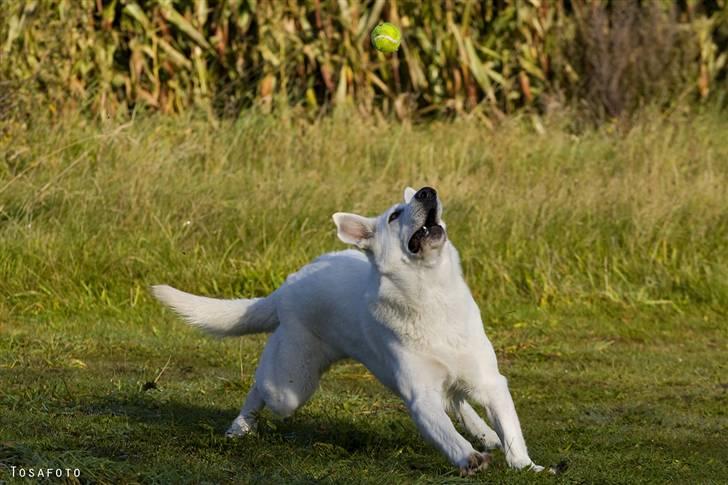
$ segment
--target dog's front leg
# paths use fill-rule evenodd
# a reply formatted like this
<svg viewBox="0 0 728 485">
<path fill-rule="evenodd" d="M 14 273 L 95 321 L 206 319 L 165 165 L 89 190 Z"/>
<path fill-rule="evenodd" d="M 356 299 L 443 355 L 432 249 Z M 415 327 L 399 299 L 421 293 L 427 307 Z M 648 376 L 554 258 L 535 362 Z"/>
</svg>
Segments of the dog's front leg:
<svg viewBox="0 0 728 485">
<path fill-rule="evenodd" d="M 448 459 L 452 463 L 459 468 L 462 475 L 470 475 L 481 469 L 486 468 L 491 459 L 489 454 L 477 452 L 473 447 L 463 436 L 459 434 L 446 412 L 444 407 L 442 394 L 429 389 L 417 389 L 405 402 L 413 419 L 424 438 L 438 448 Z"/>
<path fill-rule="evenodd" d="M 446 456 L 450 462 L 459 468 L 462 475 L 469 475 L 487 467 L 491 459 L 490 454 L 477 452 L 470 443 L 457 431 L 445 409 L 445 398 L 443 394 L 443 379 L 438 376 L 441 370 L 431 367 L 428 363 L 420 361 L 420 365 L 409 362 L 414 373 L 400 367 L 401 371 L 397 382 L 398 390 L 420 432 L 426 440 L 432 444 Z"/>
<path fill-rule="evenodd" d="M 534 464 L 529 456 L 519 421 L 511 395 L 508 388 L 506 378 L 496 372 L 495 375 L 489 376 L 481 382 L 473 392 L 473 397 L 479 401 L 485 408 L 489 419 L 500 439 L 507 463 L 512 467 L 518 469 L 528 468 L 538 472 L 544 468 Z"/>
<path fill-rule="evenodd" d="M 482 443 L 486 450 L 490 450 L 502 447 L 498 434 L 488 426 L 467 401 L 463 399 L 459 399 L 452 404 L 455 413 L 460 422 L 471 435 L 476 438 Z"/>
</svg>

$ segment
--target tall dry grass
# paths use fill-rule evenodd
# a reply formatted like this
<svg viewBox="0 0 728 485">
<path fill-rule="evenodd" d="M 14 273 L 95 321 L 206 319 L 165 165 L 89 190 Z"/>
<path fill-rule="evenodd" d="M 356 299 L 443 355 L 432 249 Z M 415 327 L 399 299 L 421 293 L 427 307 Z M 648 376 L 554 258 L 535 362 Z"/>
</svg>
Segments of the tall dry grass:
<svg viewBox="0 0 728 485">
<path fill-rule="evenodd" d="M 593 114 L 615 116 L 631 112 L 637 104 L 669 103 L 682 94 L 694 100 L 725 92 L 727 2 L 636 2 L 540 1 L 386 2 L 382 0 L 260 2 L 197 0 L 125 0 L 35 1 L 5 0 L 0 17 L 0 117 L 19 116 L 42 109 L 52 117 L 80 107 L 103 118 L 142 108 L 174 113 L 200 106 L 218 115 L 233 117 L 254 104 L 264 110 L 291 110 L 301 117 L 316 118 L 334 106 L 353 105 L 365 116 L 396 114 L 399 118 L 408 119 L 473 112 L 491 123 L 518 109 L 545 109 L 571 99 L 588 104 Z M 403 46 L 397 55 L 387 57 L 371 49 L 368 32 L 380 20 L 389 20 L 403 27 Z"/>
</svg>

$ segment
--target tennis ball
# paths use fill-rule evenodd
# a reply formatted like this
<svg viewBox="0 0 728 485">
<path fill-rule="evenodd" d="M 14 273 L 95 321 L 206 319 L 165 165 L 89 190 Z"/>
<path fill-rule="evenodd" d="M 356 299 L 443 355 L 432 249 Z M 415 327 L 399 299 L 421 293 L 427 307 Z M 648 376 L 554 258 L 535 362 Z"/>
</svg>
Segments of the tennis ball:
<svg viewBox="0 0 728 485">
<path fill-rule="evenodd" d="M 371 37 L 372 45 L 378 50 L 385 53 L 392 53 L 397 51 L 400 45 L 401 37 L 400 30 L 394 25 L 388 22 L 384 22 L 379 24 L 372 30 Z"/>
</svg>

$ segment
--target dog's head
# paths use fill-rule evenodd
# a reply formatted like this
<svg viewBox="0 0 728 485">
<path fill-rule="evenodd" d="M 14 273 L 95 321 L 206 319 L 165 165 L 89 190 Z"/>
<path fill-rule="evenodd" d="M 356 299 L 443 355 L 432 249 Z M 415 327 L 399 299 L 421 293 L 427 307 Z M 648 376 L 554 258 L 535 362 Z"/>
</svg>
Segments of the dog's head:
<svg viewBox="0 0 728 485">
<path fill-rule="evenodd" d="M 332 216 L 337 227 L 338 236 L 343 242 L 357 246 L 370 254 L 379 268 L 383 269 L 399 263 L 430 264 L 438 261 L 447 242 L 446 226 L 441 218 L 443 208 L 436 191 L 429 186 L 416 191 L 408 186 L 404 192 L 404 203 L 394 205 L 377 217 L 365 217 L 348 213 L 337 213 Z"/>
</svg>

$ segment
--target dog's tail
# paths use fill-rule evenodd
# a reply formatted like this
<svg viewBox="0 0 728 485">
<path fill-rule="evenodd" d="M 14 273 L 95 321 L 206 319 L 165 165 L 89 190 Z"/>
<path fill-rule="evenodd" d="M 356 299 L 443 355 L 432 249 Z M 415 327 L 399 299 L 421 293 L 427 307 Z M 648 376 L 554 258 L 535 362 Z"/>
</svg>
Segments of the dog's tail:
<svg viewBox="0 0 728 485">
<path fill-rule="evenodd" d="M 262 298 L 223 300 L 193 295 L 166 285 L 156 285 L 151 289 L 154 296 L 159 300 L 170 307 L 192 325 L 200 328 L 208 333 L 222 337 L 227 336 L 234 336 L 257 333 L 272 332 L 279 324 L 276 310 L 272 295 Z"/>
</svg>

